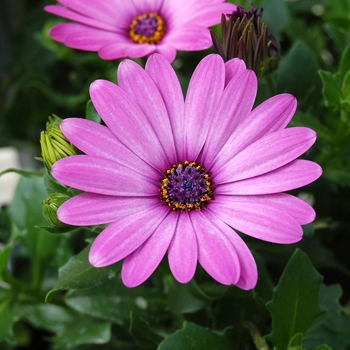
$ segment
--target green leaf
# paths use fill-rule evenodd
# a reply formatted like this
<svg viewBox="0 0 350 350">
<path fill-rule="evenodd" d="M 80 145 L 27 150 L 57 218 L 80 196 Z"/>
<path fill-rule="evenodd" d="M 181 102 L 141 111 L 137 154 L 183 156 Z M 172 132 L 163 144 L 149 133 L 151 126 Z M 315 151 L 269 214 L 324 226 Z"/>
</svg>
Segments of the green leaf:
<svg viewBox="0 0 350 350">
<path fill-rule="evenodd" d="M 101 123 L 101 118 L 97 112 L 91 101 L 92 100 L 89 100 L 86 105 L 86 119 L 99 123 Z"/>
<path fill-rule="evenodd" d="M 20 305 L 23 312 L 23 317 L 32 325 L 37 328 L 40 328 L 52 332 L 62 332 L 67 325 L 75 322 L 77 315 L 73 311 L 68 309 L 61 306 L 49 304 L 34 304 L 30 305 Z"/>
<path fill-rule="evenodd" d="M 300 333 L 305 334 L 313 322 L 320 315 L 319 301 L 319 290 L 322 279 L 321 275 L 316 271 L 309 259 L 301 250 L 297 249 L 289 261 L 274 292 L 273 298 L 266 306 L 270 313 L 272 318 L 272 332 L 268 337 L 279 350 L 284 350 L 288 348 L 288 344 L 295 334 Z"/>
<path fill-rule="evenodd" d="M 341 78 L 344 78 L 346 73 L 350 71 L 350 43 L 345 49 L 342 54 L 341 59 L 339 70 L 339 72 L 338 72 Z"/>
<path fill-rule="evenodd" d="M 264 10 L 263 18 L 263 22 L 268 25 L 269 32 L 278 37 L 283 29 L 288 23 L 289 19 L 287 8 L 285 2 L 280 0 L 266 0 L 260 5 Z"/>
<path fill-rule="evenodd" d="M 54 289 L 47 294 L 45 301 L 49 303 L 53 295 L 53 294 L 59 290 L 80 289 L 89 288 L 102 283 L 107 280 L 113 278 L 120 271 L 120 264 L 116 264 L 102 268 L 95 268 L 88 262 L 88 254 L 90 249 L 90 245 L 77 255 L 72 257 L 65 265 L 60 268 L 58 274 L 59 274 L 57 282 Z"/>
<path fill-rule="evenodd" d="M 9 257 L 13 247 L 13 245 L 11 242 L 4 247 L 0 253 L 0 276 L 1 276 L 7 265 Z"/>
<path fill-rule="evenodd" d="M 319 70 L 319 74 L 323 84 L 323 88 L 322 90 L 325 101 L 326 106 L 340 107 L 341 106 L 341 102 L 343 98 L 341 88 L 336 76 L 327 71 Z"/>
<path fill-rule="evenodd" d="M 20 318 L 21 314 L 21 312 L 13 310 L 11 306 L 11 296 L 7 295 L 7 297 L 5 294 L 5 298 L 0 300 L 0 344 L 4 339 L 8 338 L 12 338 L 13 337 L 13 333 L 12 328 L 14 323 Z"/>
<path fill-rule="evenodd" d="M 51 174 L 48 170 L 46 170 L 44 176 L 44 183 L 48 194 L 49 193 L 58 193 L 65 194 L 69 196 L 73 196 L 75 192 L 76 191 L 72 189 L 67 187 L 54 179 Z"/>
<path fill-rule="evenodd" d="M 189 283 L 185 284 L 178 283 L 171 275 L 167 275 L 164 280 L 164 281 L 168 295 L 168 306 L 171 311 L 178 314 L 185 313 L 190 313 L 198 311 L 208 306 L 208 304 L 212 299 L 207 296 L 198 286 L 194 280 L 191 280 Z"/>
<path fill-rule="evenodd" d="M 305 337 L 303 345 L 308 349 L 313 349 L 318 346 L 325 344 L 336 350 L 345 350 L 350 343 L 350 315 L 345 314 L 343 307 L 340 305 L 339 300 L 342 294 L 342 291 L 339 285 L 334 285 L 328 286 L 322 285 L 320 295 L 320 305 L 327 311 L 315 320 Z"/>
<path fill-rule="evenodd" d="M 147 320 L 154 318 L 161 319 L 167 316 L 164 310 L 166 305 L 166 301 L 163 293 L 154 290 L 143 286 L 131 289 L 124 286 L 120 278 L 117 277 L 97 286 L 87 289 L 73 291 L 67 294 L 64 301 L 72 308 L 77 311 L 95 317 L 114 322 L 120 325 L 129 320 L 131 310 Z"/>
<path fill-rule="evenodd" d="M 343 81 L 342 89 L 344 97 L 348 102 L 349 104 L 350 102 L 350 69 L 345 75 Z"/>
<path fill-rule="evenodd" d="M 33 259 L 37 261 L 45 260 L 53 257 L 60 239 L 60 237 L 58 236 L 51 235 L 44 231 L 38 228 L 37 226 L 44 225 L 47 223 L 42 213 L 42 208 L 38 196 L 33 195 L 31 200 L 26 201 L 26 234 L 25 238 L 26 244 L 30 251 Z M 40 191 L 39 187 L 33 187 L 33 191 L 37 191 L 36 194 Z M 41 177 L 40 179 L 41 181 L 40 186 L 43 186 Z"/>
<path fill-rule="evenodd" d="M 225 350 L 232 350 L 232 345 L 229 333 L 231 329 L 226 330 L 226 332 L 218 333 L 210 330 L 206 328 L 201 327 L 189 322 L 184 322 L 184 325 L 182 329 L 177 331 L 173 334 L 169 336 L 159 345 L 158 350 L 175 350 L 173 349 L 190 350 L 216 349 Z"/>
<path fill-rule="evenodd" d="M 18 174 L 22 176 L 30 178 L 31 177 L 35 177 L 37 176 L 42 177 L 43 173 L 43 171 L 42 169 L 38 170 L 24 170 L 12 168 L 9 168 L 1 172 L 0 173 L 0 177 L 5 174 L 13 172 Z"/>
<path fill-rule="evenodd" d="M 62 234 L 74 231 L 75 230 L 79 229 L 79 227 L 69 225 L 55 226 L 47 226 L 37 225 L 36 228 L 40 229 L 52 234 Z"/>
<path fill-rule="evenodd" d="M 294 95 L 298 100 L 299 108 L 309 110 L 310 107 L 319 108 L 319 102 L 322 96 L 322 86 L 321 81 L 317 72 L 319 69 L 318 61 L 314 53 L 310 50 L 306 44 L 300 41 L 296 41 L 289 52 L 281 62 L 278 70 L 277 83 L 278 92 L 288 92 Z"/>
<path fill-rule="evenodd" d="M 111 324 L 108 322 L 101 322 L 85 316 L 85 317 L 77 320 L 73 323 L 66 327 L 64 331 L 58 336 L 54 338 L 55 346 L 56 349 L 63 349 L 61 350 L 71 349 L 83 344 L 104 344 L 110 341 L 111 335 Z"/>
<path fill-rule="evenodd" d="M 302 346 L 303 339 L 303 335 L 302 333 L 298 333 L 293 336 L 288 345 L 288 350 L 304 350 L 304 348 Z"/>
<path fill-rule="evenodd" d="M 40 271 L 43 266 L 43 260 L 53 257 L 61 237 L 51 235 L 37 228 L 38 225 L 46 225 L 47 223 L 43 216 L 40 201 L 44 199 L 46 195 L 46 192 L 42 177 L 34 177 L 30 178 L 22 177 L 19 182 L 13 200 L 8 208 L 9 215 L 12 221 L 24 234 L 22 238 L 25 245 L 28 249 L 33 260 L 32 270 L 35 276 L 31 276 L 38 282 Z"/>
<path fill-rule="evenodd" d="M 135 313 L 131 313 L 130 318 L 130 324 L 129 331 L 132 336 L 135 340 L 136 344 L 141 348 L 139 349 L 148 350 L 156 350 L 159 343 L 164 339 L 160 335 L 156 333 L 150 328 L 149 324 Z"/>
<path fill-rule="evenodd" d="M 318 347 L 313 350 L 332 350 L 332 348 L 331 348 L 327 345 L 322 345 Z"/>
</svg>

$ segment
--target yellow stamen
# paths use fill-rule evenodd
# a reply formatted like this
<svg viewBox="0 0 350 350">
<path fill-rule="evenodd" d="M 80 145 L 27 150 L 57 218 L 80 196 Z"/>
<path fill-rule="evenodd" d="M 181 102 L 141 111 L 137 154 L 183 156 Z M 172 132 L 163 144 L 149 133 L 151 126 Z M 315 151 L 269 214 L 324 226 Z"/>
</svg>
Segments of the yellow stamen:
<svg viewBox="0 0 350 350">
<path fill-rule="evenodd" d="M 163 20 L 160 16 L 155 13 L 145 13 L 134 18 L 131 23 L 129 29 L 129 35 L 132 41 L 141 44 L 156 44 L 160 42 L 164 35 L 166 29 L 165 24 Z M 151 35 L 145 35 L 145 30 L 142 28 L 143 24 L 147 19 L 156 19 L 156 26 L 153 32 L 151 27 Z"/>
</svg>

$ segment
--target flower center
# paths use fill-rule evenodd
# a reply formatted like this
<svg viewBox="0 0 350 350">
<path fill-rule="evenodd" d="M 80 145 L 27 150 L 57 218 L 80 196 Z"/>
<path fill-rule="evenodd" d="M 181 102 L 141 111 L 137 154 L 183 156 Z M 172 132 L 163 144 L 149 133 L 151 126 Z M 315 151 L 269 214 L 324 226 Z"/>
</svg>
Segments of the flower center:
<svg viewBox="0 0 350 350">
<path fill-rule="evenodd" d="M 171 169 L 167 170 L 160 189 L 161 196 L 161 200 L 173 209 L 173 210 L 188 211 L 195 209 L 201 210 L 209 201 L 213 199 L 213 190 L 209 175 L 205 171 L 205 170 L 194 162 L 185 161 L 184 163 L 178 163 L 177 165 L 173 165 Z"/>
<path fill-rule="evenodd" d="M 137 43 L 142 44 L 157 44 L 162 38 L 165 32 L 165 24 L 163 20 L 160 16 L 155 13 L 145 13 L 134 18 L 131 23 L 129 31 L 129 35 L 132 40 Z"/>
</svg>

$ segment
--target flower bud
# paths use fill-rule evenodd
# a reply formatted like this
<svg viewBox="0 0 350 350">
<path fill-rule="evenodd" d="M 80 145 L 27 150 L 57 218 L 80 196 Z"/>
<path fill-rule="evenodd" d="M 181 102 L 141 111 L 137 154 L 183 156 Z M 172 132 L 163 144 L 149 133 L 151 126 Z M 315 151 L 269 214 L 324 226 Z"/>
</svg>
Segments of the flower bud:
<svg viewBox="0 0 350 350">
<path fill-rule="evenodd" d="M 71 197 L 64 194 L 58 193 L 51 193 L 42 201 L 41 202 L 44 217 L 49 223 L 55 226 L 64 226 L 65 224 L 60 221 L 57 216 L 57 211 L 60 206 L 67 200 Z"/>
<path fill-rule="evenodd" d="M 244 60 L 247 68 L 252 70 L 260 77 L 267 69 L 270 62 L 275 60 L 279 50 L 279 45 L 276 39 L 268 31 L 267 25 L 261 22 L 263 9 L 255 6 L 251 3 L 252 9 L 248 12 L 240 6 L 231 14 L 226 16 L 229 17 L 228 21 L 223 13 L 221 23 L 222 45 L 216 34 L 211 30 L 211 34 L 214 46 L 219 55 L 226 61 L 236 57 L 240 58 Z"/>
<path fill-rule="evenodd" d="M 49 171 L 52 166 L 56 161 L 65 157 L 70 156 L 77 154 L 75 147 L 70 143 L 60 130 L 59 126 L 62 119 L 54 115 L 49 117 L 49 120 L 46 124 L 46 131 L 42 131 L 40 135 L 40 141 L 42 154 L 41 158 L 35 158 L 38 160 L 42 161 Z"/>
</svg>

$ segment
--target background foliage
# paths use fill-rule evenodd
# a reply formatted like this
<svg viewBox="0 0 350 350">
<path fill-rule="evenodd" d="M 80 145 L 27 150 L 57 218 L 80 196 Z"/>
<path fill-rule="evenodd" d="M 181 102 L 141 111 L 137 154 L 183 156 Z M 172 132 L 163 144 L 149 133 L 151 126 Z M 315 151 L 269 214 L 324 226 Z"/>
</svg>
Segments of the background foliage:
<svg viewBox="0 0 350 350">
<path fill-rule="evenodd" d="M 2 53 L 0 59 L 0 146 L 14 146 L 20 150 L 24 163 L 30 167 L 23 175 L 11 204 L 0 210 L 0 349 L 75 349 L 79 350 L 100 349 L 192 350 L 207 349 L 350 350 L 350 214 L 350 0 L 267 0 L 254 3 L 264 8 L 263 20 L 281 43 L 281 56 L 275 70 L 259 80 L 258 103 L 277 93 L 290 92 L 298 98 L 298 109 L 291 125 L 306 125 L 318 132 L 317 144 L 305 156 L 321 164 L 325 172 L 320 180 L 294 193 L 314 203 L 317 214 L 316 222 L 304 227 L 304 239 L 298 244 L 282 246 L 244 237 L 253 253 L 259 267 L 259 283 L 253 291 L 243 291 L 235 287 L 224 287 L 212 280 L 198 267 L 195 280 L 183 286 L 174 280 L 165 260 L 147 282 L 133 290 L 123 287 L 119 276 L 120 264 L 101 269 L 93 269 L 87 262 L 87 252 L 98 228 L 79 229 L 63 234 L 54 234 L 43 217 L 40 202 L 46 195 L 46 185 L 57 186 L 44 173 L 39 163 L 25 161 L 40 155 L 38 139 L 48 116 L 54 113 L 61 117 L 76 116 L 92 119 L 97 117 L 88 99 L 88 87 L 93 80 L 100 78 L 116 81 L 117 62 L 101 61 L 96 54 L 71 50 L 49 39 L 48 30 L 52 25 L 61 21 L 41 10 L 48 1 L 6 0 L 0 3 Z M 185 91 L 191 74 L 201 58 L 213 50 L 195 53 L 179 53 L 174 65 Z M 249 2 L 241 0 L 234 2 L 249 9 Z"/>
</svg>

